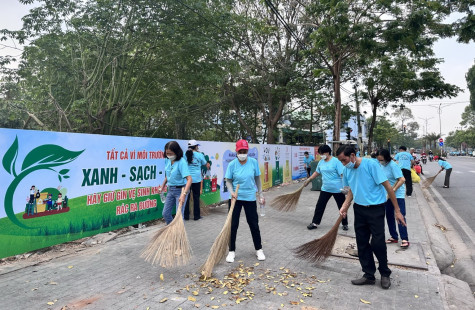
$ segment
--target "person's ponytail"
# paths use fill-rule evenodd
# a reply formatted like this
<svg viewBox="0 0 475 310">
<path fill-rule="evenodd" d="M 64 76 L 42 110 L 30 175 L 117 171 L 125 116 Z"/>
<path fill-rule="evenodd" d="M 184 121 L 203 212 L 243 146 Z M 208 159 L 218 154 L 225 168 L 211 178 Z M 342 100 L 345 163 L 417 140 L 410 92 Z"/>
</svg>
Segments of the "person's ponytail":
<svg viewBox="0 0 475 310">
<path fill-rule="evenodd" d="M 191 148 L 187 148 L 189 149 L 187 150 L 185 155 L 186 155 L 187 160 L 188 164 L 191 164 L 193 159 L 193 150 Z"/>
</svg>

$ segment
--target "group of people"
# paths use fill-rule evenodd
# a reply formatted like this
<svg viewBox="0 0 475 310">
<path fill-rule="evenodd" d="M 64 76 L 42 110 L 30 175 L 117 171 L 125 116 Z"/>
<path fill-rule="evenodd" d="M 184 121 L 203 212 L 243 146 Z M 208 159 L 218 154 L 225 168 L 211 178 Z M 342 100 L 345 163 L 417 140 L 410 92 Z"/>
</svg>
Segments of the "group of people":
<svg viewBox="0 0 475 310">
<path fill-rule="evenodd" d="M 323 185 L 316 205 L 312 222 L 306 227 L 310 230 L 315 229 L 320 225 L 329 198 L 334 197 L 342 218 L 342 230 L 348 230 L 348 209 L 353 201 L 354 211 L 354 226 L 359 260 L 364 274 L 361 278 L 350 281 L 355 285 L 374 284 L 376 268 L 373 253 L 378 260 L 379 264 L 378 269 L 381 275 L 381 285 L 385 290 L 391 286 L 390 276 L 391 272 L 387 262 L 387 244 L 401 242 L 400 247 L 405 248 L 410 246 L 406 224 L 405 196 L 412 196 L 411 167 L 415 159 L 403 145 L 393 159 L 387 149 L 379 149 L 375 155 L 376 160 L 358 157 L 355 149 L 350 144 L 338 147 L 335 158 L 329 145 L 324 145 L 319 148 L 320 160 L 314 173 L 310 175 L 310 164 L 315 158 L 306 152 L 304 163 L 309 176 L 303 185 L 307 186 L 317 176 L 322 175 Z M 236 144 L 236 158 L 230 162 L 225 174 L 225 181 L 230 194 L 230 198 L 235 200 L 232 218 L 230 244 L 226 262 L 233 263 L 236 256 L 236 239 L 241 211 L 244 210 L 251 233 L 258 260 L 265 260 L 259 226 L 259 217 L 257 211 L 257 196 L 263 200 L 258 161 L 248 156 L 249 146 L 247 140 L 238 140 Z M 162 188 L 168 183 L 168 193 L 163 211 L 163 215 L 168 225 L 172 220 L 172 209 L 181 202 L 188 206 L 187 198 L 191 189 L 193 195 L 195 220 L 200 220 L 199 198 L 201 177 L 199 173 L 201 165 L 206 164 L 195 140 L 190 140 L 185 158 L 179 144 L 173 140 L 165 145 L 165 177 Z M 449 186 L 447 176 L 450 177 L 451 167 L 447 162 L 439 159 L 439 165 L 447 171 L 445 188 Z M 385 217 L 391 237 L 385 240 Z M 189 212 L 186 207 L 183 215 L 186 220 Z M 236 194 L 237 185 L 241 186 Z"/>
</svg>

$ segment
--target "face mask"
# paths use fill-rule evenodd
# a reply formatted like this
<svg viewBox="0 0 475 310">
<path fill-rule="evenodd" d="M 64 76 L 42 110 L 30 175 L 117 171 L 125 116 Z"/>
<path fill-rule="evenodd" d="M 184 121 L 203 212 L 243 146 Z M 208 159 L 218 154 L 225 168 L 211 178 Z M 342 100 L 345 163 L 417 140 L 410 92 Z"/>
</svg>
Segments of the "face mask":
<svg viewBox="0 0 475 310">
<path fill-rule="evenodd" d="M 245 161 L 247 158 L 248 154 L 238 154 L 237 156 L 239 161 Z"/>
<path fill-rule="evenodd" d="M 387 166 L 388 164 L 388 162 L 382 161 L 380 161 L 380 164 L 383 166 Z"/>
<path fill-rule="evenodd" d="M 321 155 L 321 159 L 324 160 L 327 158 L 327 155 Z"/>
<path fill-rule="evenodd" d="M 355 162 L 352 162 L 350 158 L 350 162 L 345 165 L 346 168 L 350 168 L 348 169 L 354 168 L 355 164 Z"/>
<path fill-rule="evenodd" d="M 176 156 L 174 155 L 170 156 L 167 156 L 169 160 L 174 161 L 176 158 Z"/>
</svg>

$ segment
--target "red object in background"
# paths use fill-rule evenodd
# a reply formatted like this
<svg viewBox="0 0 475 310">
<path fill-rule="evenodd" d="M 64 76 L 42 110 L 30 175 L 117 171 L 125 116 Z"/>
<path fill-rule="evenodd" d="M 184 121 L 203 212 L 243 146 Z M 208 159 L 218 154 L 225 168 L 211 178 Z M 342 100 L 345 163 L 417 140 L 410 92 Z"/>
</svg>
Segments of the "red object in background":
<svg viewBox="0 0 475 310">
<path fill-rule="evenodd" d="M 415 165 L 414 168 L 417 174 L 421 174 L 421 172 L 422 170 L 420 165 Z"/>
<path fill-rule="evenodd" d="M 217 178 L 213 178 L 211 181 L 211 192 L 216 192 L 217 190 Z"/>
<path fill-rule="evenodd" d="M 264 182 L 268 182 L 268 162 L 265 162 L 264 165 L 265 168 L 264 171 L 265 169 L 264 174 Z"/>
</svg>

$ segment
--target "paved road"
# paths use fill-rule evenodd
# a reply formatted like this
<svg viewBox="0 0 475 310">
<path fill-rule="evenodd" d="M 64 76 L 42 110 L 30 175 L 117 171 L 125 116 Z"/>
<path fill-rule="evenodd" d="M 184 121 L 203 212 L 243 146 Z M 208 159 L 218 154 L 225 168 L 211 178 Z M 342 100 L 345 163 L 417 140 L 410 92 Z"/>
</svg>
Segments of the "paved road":
<svg viewBox="0 0 475 310">
<path fill-rule="evenodd" d="M 430 190 L 433 195 L 435 200 L 439 202 L 439 205 L 446 214 L 465 242 L 475 242 L 472 239 L 475 223 L 475 158 L 471 157 L 448 157 L 448 161 L 453 167 L 450 182 L 450 189 L 443 188 L 445 172 L 442 172 L 433 183 Z M 440 168 L 437 162 L 428 162 L 423 167 L 423 171 L 426 177 L 433 176 Z M 450 208 L 456 212 L 451 212 Z M 454 217 L 453 214 L 459 215 Z M 463 229 L 460 225 L 465 226 Z"/>
</svg>

